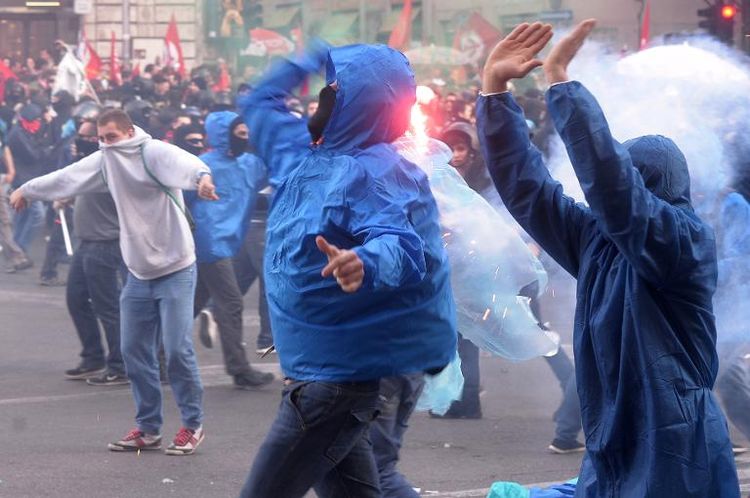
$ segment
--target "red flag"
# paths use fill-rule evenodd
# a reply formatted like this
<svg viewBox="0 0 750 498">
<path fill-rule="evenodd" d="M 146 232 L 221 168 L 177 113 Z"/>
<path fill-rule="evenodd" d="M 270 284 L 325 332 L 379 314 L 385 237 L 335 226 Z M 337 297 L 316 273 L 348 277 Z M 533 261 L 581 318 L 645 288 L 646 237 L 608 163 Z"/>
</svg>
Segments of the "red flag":
<svg viewBox="0 0 750 498">
<path fill-rule="evenodd" d="M 0 103 L 3 103 L 5 98 L 5 81 L 12 79 L 18 79 L 17 75 L 5 64 L 0 60 Z"/>
<path fill-rule="evenodd" d="M 489 52 L 497 42 L 502 38 L 502 32 L 490 23 L 477 12 L 473 12 L 467 20 L 457 31 L 454 40 L 453 48 L 464 53 L 471 62 L 478 66 L 482 64 Z"/>
<path fill-rule="evenodd" d="M 225 61 L 220 62 L 220 72 L 217 84 L 213 86 L 215 87 L 212 89 L 216 92 L 220 92 L 231 91 L 231 78 Z"/>
<path fill-rule="evenodd" d="M 83 27 L 79 34 L 79 44 L 77 50 L 78 58 L 83 62 L 86 72 L 86 77 L 88 80 L 97 78 L 100 74 L 102 69 L 102 63 L 101 59 L 86 36 Z"/>
<path fill-rule="evenodd" d="M 164 51 L 164 63 L 165 65 L 174 67 L 184 79 L 186 75 L 186 70 L 176 21 L 174 15 L 172 15 L 164 40 L 165 44 Z"/>
<path fill-rule="evenodd" d="M 119 87 L 122 83 L 122 77 L 120 67 L 117 58 L 115 46 L 115 34 L 113 30 L 111 33 L 111 41 L 110 62 L 109 81 L 114 85 Z"/>
<path fill-rule="evenodd" d="M 642 19 L 641 34 L 639 46 L 639 49 L 642 50 L 646 48 L 648 44 L 650 36 L 650 0 L 646 0 L 645 3 Z"/>
<path fill-rule="evenodd" d="M 388 45 L 393 48 L 403 51 L 407 49 L 411 38 L 412 0 L 404 0 L 403 8 L 398 20 L 389 38 Z"/>
<path fill-rule="evenodd" d="M 139 77 L 141 72 L 140 61 L 138 61 L 132 70 L 131 75 L 131 80 L 136 78 Z"/>
</svg>

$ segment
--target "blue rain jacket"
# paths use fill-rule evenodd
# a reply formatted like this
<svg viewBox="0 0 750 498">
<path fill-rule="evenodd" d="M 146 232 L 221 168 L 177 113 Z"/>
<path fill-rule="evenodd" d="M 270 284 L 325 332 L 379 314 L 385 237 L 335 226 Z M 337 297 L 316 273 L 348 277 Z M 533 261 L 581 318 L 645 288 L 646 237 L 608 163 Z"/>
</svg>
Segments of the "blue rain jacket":
<svg viewBox="0 0 750 498">
<path fill-rule="evenodd" d="M 442 244 L 436 204 L 423 170 L 402 158 L 390 143 L 405 131 L 415 94 L 414 76 L 403 55 L 384 46 L 357 46 L 318 50 L 294 61 L 285 61 L 267 74 L 251 95 L 240 101 L 255 149 L 269 167 L 269 180 L 276 189 L 269 212 L 265 261 L 266 288 L 275 343 L 284 375 L 298 380 L 355 381 L 441 368 L 449 363 L 456 351 L 455 307 L 450 286 L 449 264 Z M 288 113 L 283 98 L 311 72 L 316 72 L 326 64 L 328 82 L 339 82 L 334 111 L 324 131 L 324 144 L 312 147 L 305 122 Z M 355 293 L 344 293 L 333 278 L 323 278 L 320 273 L 328 259 L 317 248 L 314 239 L 319 234 L 338 247 L 355 250 L 365 265 L 364 285 Z"/>
<path fill-rule="evenodd" d="M 733 192 L 725 198 L 722 205 L 719 230 L 721 234 L 719 269 L 719 285 L 714 301 L 715 307 L 719 350 L 722 360 L 746 353 L 750 342 L 750 307 L 748 300 L 750 293 L 750 203 L 741 193 Z"/>
<path fill-rule="evenodd" d="M 210 263 L 223 259 L 233 257 L 241 247 L 248 229 L 259 190 L 265 186 L 265 167 L 259 158 L 251 154 L 244 154 L 238 157 L 231 156 L 229 150 L 230 124 L 239 115 L 233 112 L 223 111 L 209 114 L 205 124 L 208 142 L 212 150 L 199 156 L 211 169 L 212 177 L 219 200 L 209 201 L 198 198 L 196 191 L 185 191 L 184 195 L 188 207 L 195 220 L 196 226 L 194 234 L 197 263 Z"/>
<path fill-rule="evenodd" d="M 575 497 L 600 497 L 719 498 L 739 496 L 739 486 L 725 417 L 711 391 L 717 373 L 716 335 L 711 304 L 717 277 L 715 240 L 712 230 L 691 211 L 689 195 L 689 178 L 685 158 L 671 141 L 662 137 L 643 137 L 622 146 L 613 139 L 604 116 L 594 97 L 577 81 L 552 86 L 547 95 L 549 111 L 561 136 L 590 207 L 586 207 L 565 196 L 561 185 L 550 177 L 539 151 L 530 143 L 523 113 L 509 93 L 479 98 L 477 114 L 482 146 L 492 178 L 510 212 L 535 240 L 578 281 L 574 336 L 576 372 L 587 451 L 583 462 Z"/>
</svg>

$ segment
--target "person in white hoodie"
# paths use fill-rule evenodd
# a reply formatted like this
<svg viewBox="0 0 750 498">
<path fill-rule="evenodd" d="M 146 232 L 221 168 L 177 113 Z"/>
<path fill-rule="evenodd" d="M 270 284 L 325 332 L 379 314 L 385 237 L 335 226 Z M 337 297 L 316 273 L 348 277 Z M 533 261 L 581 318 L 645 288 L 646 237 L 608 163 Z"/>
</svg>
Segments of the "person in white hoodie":
<svg viewBox="0 0 750 498">
<path fill-rule="evenodd" d="M 28 201 L 61 199 L 92 192 L 110 192 L 116 206 L 121 229 L 120 246 L 129 274 L 120 298 L 122 355 L 136 405 L 136 428 L 108 447 L 113 451 L 157 450 L 161 448 L 162 400 L 157 355 L 160 342 L 164 344 L 169 382 L 180 410 L 183 426 L 167 449 L 166 454 L 184 455 L 193 453 L 204 437 L 202 402 L 203 391 L 192 341 L 193 299 L 196 284 L 195 249 L 188 215 L 185 211 L 182 190 L 197 190 L 201 199 L 218 200 L 208 166 L 195 156 L 172 145 L 154 139 L 134 124 L 124 111 L 113 109 L 101 114 L 97 122 L 100 150 L 67 167 L 25 183 L 12 194 L 11 203 L 16 210 L 24 209 Z"/>
</svg>

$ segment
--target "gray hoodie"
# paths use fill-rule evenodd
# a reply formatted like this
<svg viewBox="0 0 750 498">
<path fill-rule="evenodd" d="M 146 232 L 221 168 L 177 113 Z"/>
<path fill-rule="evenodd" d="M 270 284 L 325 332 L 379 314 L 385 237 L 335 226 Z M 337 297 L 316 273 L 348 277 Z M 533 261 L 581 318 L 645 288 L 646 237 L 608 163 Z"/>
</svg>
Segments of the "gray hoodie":
<svg viewBox="0 0 750 498">
<path fill-rule="evenodd" d="M 169 188 L 183 207 L 184 202 L 181 190 L 196 190 L 199 176 L 202 172 L 210 173 L 208 166 L 195 156 L 173 145 L 153 139 L 137 126 L 135 137 L 110 145 L 100 143 L 100 150 L 65 168 L 32 180 L 22 186 L 25 197 L 30 200 L 52 200 L 72 197 L 79 194 L 109 191 L 114 199 L 120 224 L 120 244 L 124 260 L 131 273 L 141 280 L 151 280 L 182 270 L 195 262 L 195 249 L 192 235 L 184 214 L 147 173 L 141 160 L 140 146 L 145 145 L 145 160 L 149 169 L 160 182 Z"/>
</svg>

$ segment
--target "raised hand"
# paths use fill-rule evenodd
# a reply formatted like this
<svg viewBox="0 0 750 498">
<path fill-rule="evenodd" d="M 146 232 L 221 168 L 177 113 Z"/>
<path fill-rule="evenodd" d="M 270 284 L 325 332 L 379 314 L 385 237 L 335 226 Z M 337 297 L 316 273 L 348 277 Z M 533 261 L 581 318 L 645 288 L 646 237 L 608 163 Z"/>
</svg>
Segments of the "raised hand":
<svg viewBox="0 0 750 498">
<path fill-rule="evenodd" d="M 325 238 L 321 236 L 316 236 L 316 244 L 318 249 L 328 257 L 328 263 L 321 272 L 321 275 L 326 278 L 331 276 L 335 277 L 337 282 L 343 291 L 349 293 L 355 292 L 361 287 L 364 277 L 364 264 L 355 252 L 351 250 L 343 250 L 327 242 Z"/>
<path fill-rule="evenodd" d="M 483 93 L 495 93 L 507 90 L 507 82 L 511 79 L 524 77 L 533 69 L 542 65 L 542 61 L 536 58 L 537 54 L 543 49 L 552 37 L 552 25 L 536 22 L 532 24 L 524 23 L 518 26 L 494 47 L 485 64 L 483 76 Z"/>
<path fill-rule="evenodd" d="M 553 48 L 543 64 L 543 68 L 548 84 L 567 81 L 569 80 L 567 72 L 568 66 L 579 50 L 587 37 L 596 25 L 596 19 L 587 19 L 578 24 L 575 29 L 556 44 Z"/>
</svg>

